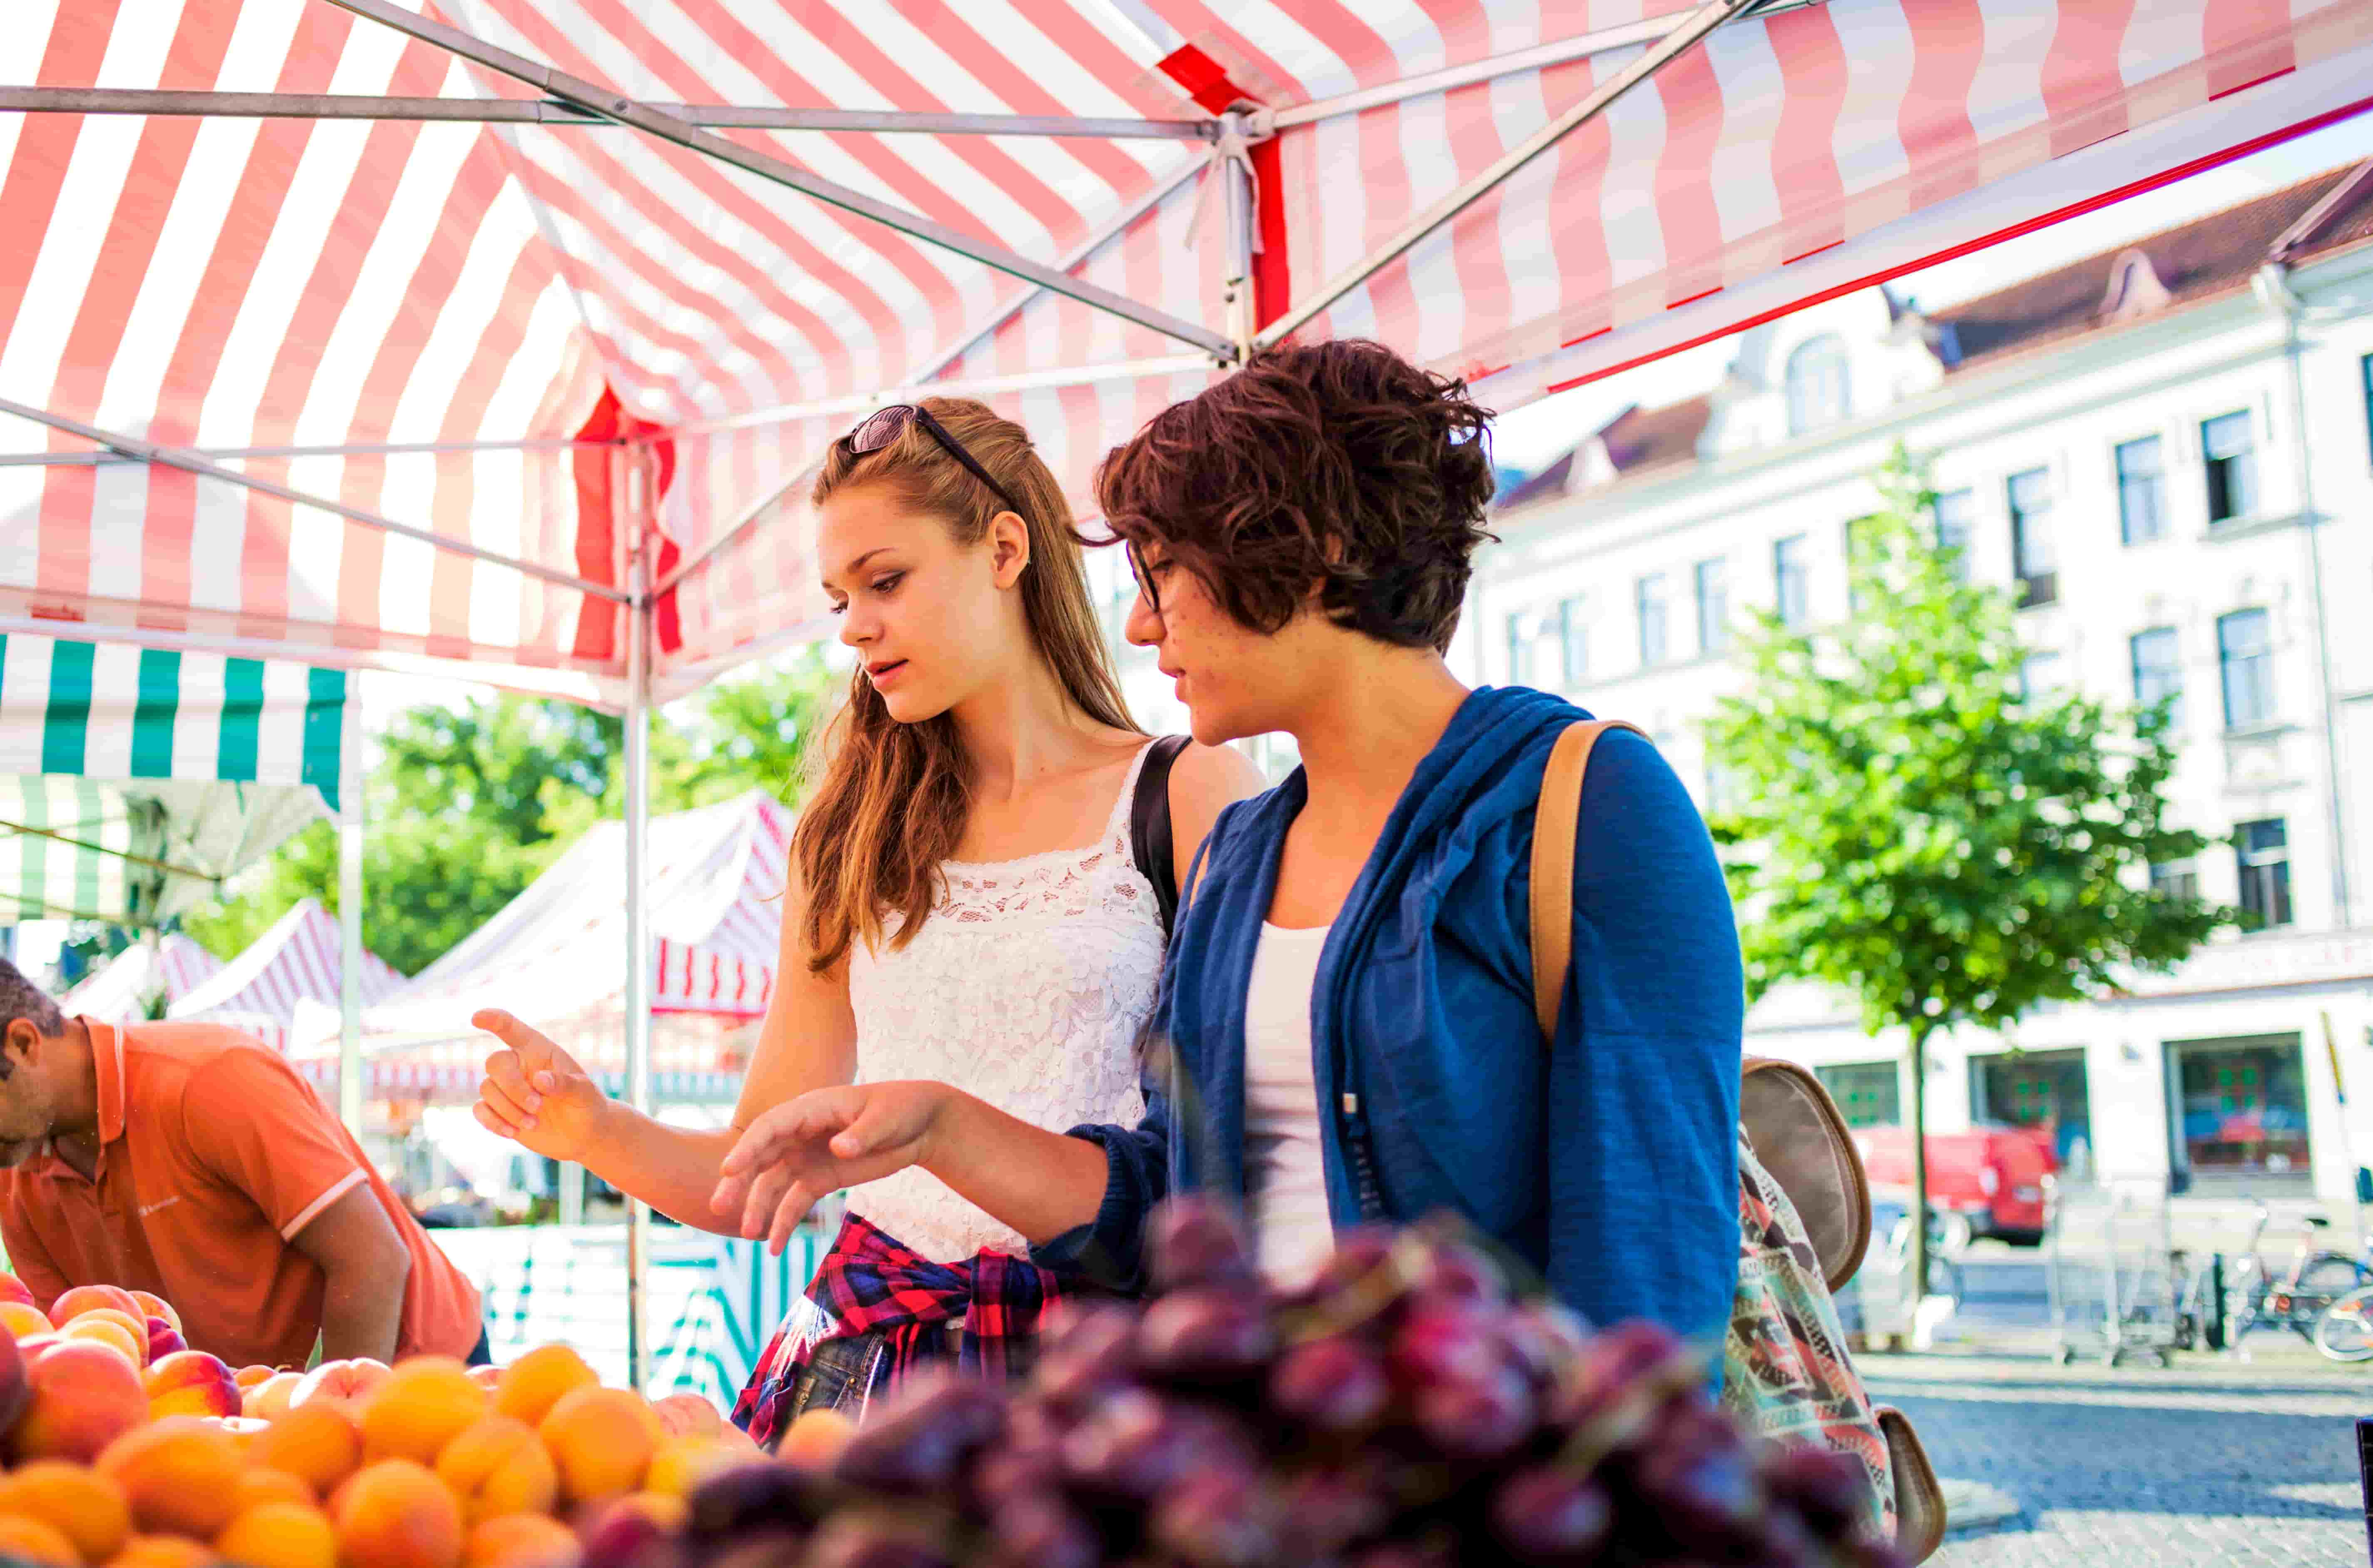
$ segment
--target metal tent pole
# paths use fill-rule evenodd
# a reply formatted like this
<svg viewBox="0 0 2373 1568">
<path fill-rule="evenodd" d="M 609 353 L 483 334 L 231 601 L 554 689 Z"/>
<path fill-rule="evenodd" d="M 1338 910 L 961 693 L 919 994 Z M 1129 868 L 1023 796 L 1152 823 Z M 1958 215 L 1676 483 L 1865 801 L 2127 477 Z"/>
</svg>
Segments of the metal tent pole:
<svg viewBox="0 0 2373 1568">
<path fill-rule="evenodd" d="M 338 1098 L 340 1117 L 358 1143 L 363 1137 L 365 1103 L 361 1046 L 361 911 L 363 894 L 363 784 L 361 766 L 359 675 L 348 677 L 341 718 L 338 824 L 339 908 L 341 926 L 341 1036 Z"/>
<path fill-rule="evenodd" d="M 625 719 L 624 788 L 626 963 L 625 983 L 626 1094 L 637 1113 L 649 1114 L 650 953 L 648 929 L 649 731 L 651 598 L 646 593 L 647 569 L 641 504 L 644 470 L 639 452 L 623 462 L 630 510 L 628 636 L 628 698 Z M 629 1197 L 626 1231 L 628 1387 L 643 1391 L 650 1358 L 648 1288 L 649 1206 Z"/>
</svg>

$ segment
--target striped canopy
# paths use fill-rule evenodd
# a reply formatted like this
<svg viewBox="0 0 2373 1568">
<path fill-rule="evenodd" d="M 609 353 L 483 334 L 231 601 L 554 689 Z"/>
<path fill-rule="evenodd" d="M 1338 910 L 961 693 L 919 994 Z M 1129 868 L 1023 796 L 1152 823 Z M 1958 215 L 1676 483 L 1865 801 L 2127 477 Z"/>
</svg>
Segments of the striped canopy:
<svg viewBox="0 0 2373 1568">
<path fill-rule="evenodd" d="M 217 897 L 222 883 L 336 806 L 346 673 L 212 654 L 67 641 L 18 634 L 0 636 L 0 920 L 72 918 L 152 926 Z"/>
<path fill-rule="evenodd" d="M 12 0 L 0 80 L 0 626 L 64 620 L 156 646 L 274 651 L 314 663 L 441 668 L 617 704 L 626 694 L 628 605 L 649 605 L 661 697 L 772 643 L 813 635 L 818 603 L 798 483 L 830 439 L 876 399 L 909 389 L 976 392 L 1023 419 L 1076 495 L 1099 454 L 1155 410 L 1280 334 L 1370 334 L 1478 384 L 1501 407 L 1996 238 L 2357 110 L 2373 88 L 2373 0 Z"/>
<path fill-rule="evenodd" d="M 343 950 L 341 922 L 316 899 L 305 897 L 204 984 L 182 995 L 168 1012 L 172 1020 L 221 1024 L 241 1031 L 278 1049 L 285 1049 L 302 1004 L 311 1002 L 334 1011 L 341 1003 Z M 358 980 L 362 1004 L 368 1008 L 403 987 L 405 977 L 368 949 L 361 955 Z"/>
<path fill-rule="evenodd" d="M 500 1007 L 540 1021 L 591 1071 L 611 1072 L 623 1068 L 623 972 L 614 956 L 625 948 L 625 866 L 623 826 L 608 821 L 594 826 L 505 908 L 416 977 L 375 1000 L 363 1012 L 364 1049 L 374 1064 L 372 1082 L 455 1085 L 474 1089 L 486 1045 L 468 1020 L 480 1008 Z M 763 1016 L 773 987 L 791 825 L 791 813 L 771 796 L 755 790 L 729 802 L 651 819 L 648 882 L 653 974 L 645 993 L 657 1015 L 683 1015 L 685 1027 L 654 1029 L 652 1066 L 663 1074 L 715 1071 L 732 1029 Z M 289 1052 L 300 1059 L 333 1066 L 338 1020 L 324 1007 L 298 1012 Z"/>
</svg>

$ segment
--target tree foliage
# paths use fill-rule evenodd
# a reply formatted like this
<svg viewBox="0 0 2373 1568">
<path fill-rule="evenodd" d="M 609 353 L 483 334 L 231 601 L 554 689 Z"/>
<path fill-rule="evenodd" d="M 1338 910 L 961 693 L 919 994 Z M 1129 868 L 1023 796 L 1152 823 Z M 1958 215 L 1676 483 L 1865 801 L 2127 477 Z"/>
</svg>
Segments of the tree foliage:
<svg viewBox="0 0 2373 1568">
<path fill-rule="evenodd" d="M 2133 711 L 2075 692 L 2021 692 L 2022 649 L 2006 593 L 1964 581 L 1929 531 L 1935 495 L 1901 448 L 1873 478 L 1883 508 L 1853 530 L 1853 614 L 1846 625 L 1806 632 L 1764 614 L 1737 649 L 1748 677 L 1744 694 L 1723 700 L 1705 729 L 1732 799 L 1711 823 L 1739 906 L 1750 995 L 1791 978 L 1829 982 L 1857 997 L 1866 1028 L 1904 1027 L 1917 1039 L 1962 1023 L 2003 1029 L 2043 1003 L 2101 994 L 2130 971 L 2166 972 L 2231 917 L 2229 911 L 2150 889 L 2148 867 L 2196 856 L 2210 841 L 2168 823 L 2162 792 L 2178 760 L 2164 708 Z"/>
<path fill-rule="evenodd" d="M 379 741 L 379 757 L 366 784 L 363 943 L 405 974 L 416 973 L 494 915 L 594 823 L 621 814 L 624 797 L 623 720 L 557 700 L 503 696 L 458 708 L 421 707 L 398 715 Z M 838 685 L 818 655 L 713 689 L 656 713 L 651 726 L 651 798 L 655 813 L 690 809 L 761 788 L 796 804 L 807 745 L 822 728 Z M 228 898 L 187 919 L 188 933 L 226 959 L 250 943 L 298 900 L 309 896 L 338 907 L 335 829 L 325 821 L 295 837 Z"/>
</svg>

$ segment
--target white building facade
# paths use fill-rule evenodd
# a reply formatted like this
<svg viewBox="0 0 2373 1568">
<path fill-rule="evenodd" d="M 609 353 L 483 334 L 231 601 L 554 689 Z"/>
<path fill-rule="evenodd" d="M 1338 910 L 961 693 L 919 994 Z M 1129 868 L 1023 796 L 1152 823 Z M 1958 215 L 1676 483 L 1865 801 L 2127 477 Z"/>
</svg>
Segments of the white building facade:
<svg viewBox="0 0 2373 1568">
<path fill-rule="evenodd" d="M 1625 413 L 1507 497 L 1479 574 L 1461 644 L 1470 679 L 1537 685 L 1650 731 L 1701 801 L 1717 787 L 1698 726 L 1721 695 L 1740 688 L 1725 643 L 1750 605 L 1816 625 L 1846 617 L 1845 529 L 1877 505 L 1866 478 L 1899 439 L 1930 465 L 1942 533 L 1964 545 L 1970 572 L 2018 594 L 2029 680 L 2131 703 L 2179 693 L 2182 766 L 2169 790 L 2175 820 L 2216 842 L 2192 863 L 2156 869 L 2248 914 L 2254 930 L 2224 934 L 2170 976 L 2136 980 L 2132 994 L 2038 1012 L 2009 1036 L 1967 1030 L 1931 1046 L 1926 1105 L 1938 1131 L 1994 1120 L 2046 1124 L 2064 1152 L 2110 1177 L 2167 1177 L 2177 1191 L 2346 1198 L 2373 1148 L 2373 159 L 1927 318 L 1876 290 L 1844 297 L 1750 332 L 1723 384 L 1681 405 Z M 1856 1121 L 1894 1121 L 1908 1097 L 1901 1039 L 1866 1036 L 1844 998 L 1801 987 L 1769 996 L 1750 1014 L 1748 1049 L 1816 1065 Z"/>
</svg>

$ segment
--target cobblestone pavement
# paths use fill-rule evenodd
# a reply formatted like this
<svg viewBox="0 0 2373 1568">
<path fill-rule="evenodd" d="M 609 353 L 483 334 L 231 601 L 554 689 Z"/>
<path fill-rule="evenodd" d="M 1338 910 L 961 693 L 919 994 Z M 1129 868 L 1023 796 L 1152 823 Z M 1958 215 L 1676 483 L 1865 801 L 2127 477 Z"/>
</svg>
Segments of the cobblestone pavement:
<svg viewBox="0 0 2373 1568">
<path fill-rule="evenodd" d="M 2021 1516 L 1977 1532 L 1949 1535 L 1933 1568 L 2158 1568 L 2233 1564 L 2311 1568 L 2367 1562 L 2367 1544 L 2355 1482 L 2353 1417 L 2373 1413 L 2373 1371 L 2293 1358 L 2264 1358 L 2250 1365 L 2184 1357 L 2174 1369 L 2061 1367 L 2041 1359 L 1966 1355 L 1866 1356 L 1860 1364 L 1876 1399 L 1900 1406 L 1911 1417 L 1940 1475 L 1978 1480 L 2009 1492 L 2024 1505 Z"/>
</svg>

